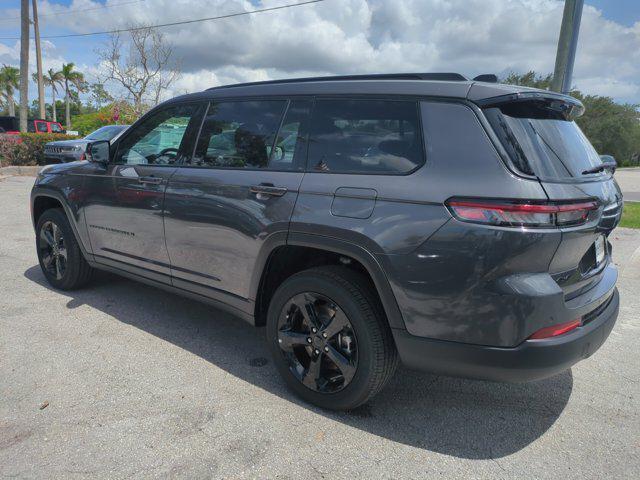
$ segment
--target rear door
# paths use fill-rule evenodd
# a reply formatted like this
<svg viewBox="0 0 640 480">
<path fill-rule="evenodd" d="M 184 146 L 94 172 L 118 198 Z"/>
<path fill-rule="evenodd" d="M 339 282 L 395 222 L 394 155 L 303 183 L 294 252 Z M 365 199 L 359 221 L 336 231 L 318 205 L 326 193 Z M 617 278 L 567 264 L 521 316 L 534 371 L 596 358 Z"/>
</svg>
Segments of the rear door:
<svg viewBox="0 0 640 480">
<path fill-rule="evenodd" d="M 183 163 L 169 181 L 165 203 L 165 227 L 168 252 L 171 259 L 173 284 L 211 297 L 221 297 L 230 304 L 235 297 L 241 303 L 249 297 L 256 264 L 271 243 L 284 242 L 302 178 L 306 143 L 306 129 L 311 101 L 304 99 L 269 98 L 245 100 L 224 100 L 211 102 L 201 129 L 194 156 Z"/>
<path fill-rule="evenodd" d="M 529 102 L 508 103 L 484 110 L 519 172 L 528 175 L 537 177 L 551 201 L 561 203 L 585 200 L 597 201 L 598 209 L 590 213 L 588 220 L 579 226 L 562 228 L 562 240 L 549 268 L 565 292 L 567 299 L 571 299 L 596 284 L 610 258 L 610 245 L 606 239 L 619 222 L 622 210 L 622 195 L 610 169 L 596 171 L 603 161 L 568 112 L 575 107 L 552 100 L 546 102 L 538 100 Z"/>
</svg>

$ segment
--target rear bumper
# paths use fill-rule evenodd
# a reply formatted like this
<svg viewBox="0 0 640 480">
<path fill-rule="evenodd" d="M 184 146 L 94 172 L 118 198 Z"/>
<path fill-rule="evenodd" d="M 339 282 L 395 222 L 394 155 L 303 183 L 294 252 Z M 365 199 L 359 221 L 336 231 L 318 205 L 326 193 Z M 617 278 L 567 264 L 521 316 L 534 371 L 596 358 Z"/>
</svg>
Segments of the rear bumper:
<svg viewBox="0 0 640 480">
<path fill-rule="evenodd" d="M 615 288 L 607 304 L 589 323 L 566 334 L 553 338 L 541 340 L 526 340 L 516 347 L 508 348 L 484 346 L 430 339 L 411 335 L 405 330 L 393 329 L 394 338 L 401 360 L 408 367 L 440 374 L 505 382 L 524 382 L 545 378 L 564 371 L 579 361 L 590 356 L 602 345 L 609 335 L 617 318 L 619 307 L 619 294 Z"/>
</svg>

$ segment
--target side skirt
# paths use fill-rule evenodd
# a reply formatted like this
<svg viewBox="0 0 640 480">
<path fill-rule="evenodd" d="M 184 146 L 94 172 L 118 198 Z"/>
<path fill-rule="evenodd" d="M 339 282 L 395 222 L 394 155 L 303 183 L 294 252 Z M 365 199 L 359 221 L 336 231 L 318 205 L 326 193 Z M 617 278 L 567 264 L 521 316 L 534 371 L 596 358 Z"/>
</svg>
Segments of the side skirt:
<svg viewBox="0 0 640 480">
<path fill-rule="evenodd" d="M 108 265 L 104 263 L 98 263 L 94 261 L 89 261 L 90 266 L 99 270 L 107 271 L 129 279 L 143 283 L 179 295 L 204 303 L 208 304 L 225 311 L 244 320 L 250 324 L 255 326 L 255 320 L 254 316 L 223 301 L 219 300 L 187 290 L 173 286 L 169 282 L 171 281 L 170 277 L 154 272 L 149 272 L 156 278 L 150 278 L 138 273 L 131 272 L 113 265 Z M 247 305 L 253 312 L 253 301 L 247 300 Z"/>
</svg>

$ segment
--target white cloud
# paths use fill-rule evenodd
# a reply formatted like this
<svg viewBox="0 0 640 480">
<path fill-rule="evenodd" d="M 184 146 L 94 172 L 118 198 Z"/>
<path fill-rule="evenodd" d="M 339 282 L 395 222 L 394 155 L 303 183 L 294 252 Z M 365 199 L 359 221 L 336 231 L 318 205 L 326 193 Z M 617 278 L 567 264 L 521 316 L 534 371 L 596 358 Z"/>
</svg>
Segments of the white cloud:
<svg viewBox="0 0 640 480">
<path fill-rule="evenodd" d="M 411 71 L 457 71 L 469 75 L 535 70 L 546 74 L 553 70 L 563 2 L 558 0 L 327 0 L 320 4 L 163 29 L 183 67 L 184 74 L 171 93 L 200 90 L 217 84 L 305 75 Z M 629 28 L 605 19 L 596 8 L 585 5 L 573 84 L 588 93 L 610 95 L 622 100 L 640 102 L 640 22 Z M 257 8 L 246 0 L 214 0 L 206 2 L 187 0 L 150 0 L 122 5 L 122 0 L 106 0 L 121 6 L 71 15 L 45 16 L 50 13 L 98 7 L 100 3 L 90 0 L 74 0 L 68 8 L 45 0 L 40 5 L 43 28 L 55 26 L 66 31 L 83 32 L 126 26 L 133 23 L 163 23 L 238 12 Z M 285 4 L 286 0 L 262 0 L 262 6 L 267 7 Z M 16 49 L 0 45 L 0 61 Z"/>
</svg>

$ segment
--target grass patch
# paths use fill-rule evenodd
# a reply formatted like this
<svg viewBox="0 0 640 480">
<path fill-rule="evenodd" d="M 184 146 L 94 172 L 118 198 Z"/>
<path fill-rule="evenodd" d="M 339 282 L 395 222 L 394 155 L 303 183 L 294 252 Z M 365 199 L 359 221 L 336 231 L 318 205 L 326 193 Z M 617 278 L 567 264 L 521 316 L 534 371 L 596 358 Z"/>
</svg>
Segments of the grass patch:
<svg viewBox="0 0 640 480">
<path fill-rule="evenodd" d="M 640 202 L 625 202 L 623 212 L 622 218 L 620 224 L 621 227 L 640 229 Z"/>
</svg>

